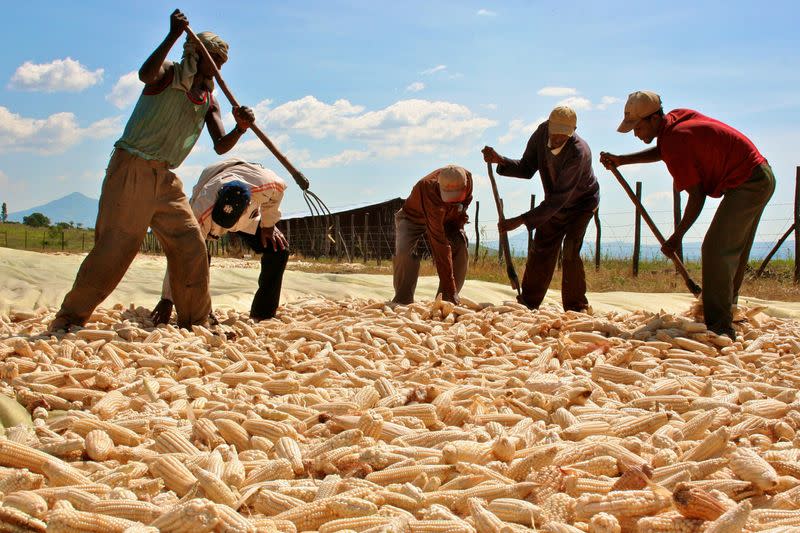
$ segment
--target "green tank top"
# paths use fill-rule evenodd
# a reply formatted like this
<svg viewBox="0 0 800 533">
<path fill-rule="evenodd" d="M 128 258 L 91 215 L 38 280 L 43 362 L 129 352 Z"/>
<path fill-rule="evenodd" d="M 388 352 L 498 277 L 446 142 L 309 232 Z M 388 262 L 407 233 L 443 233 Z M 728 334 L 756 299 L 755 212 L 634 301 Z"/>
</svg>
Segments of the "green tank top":
<svg viewBox="0 0 800 533">
<path fill-rule="evenodd" d="M 167 162 L 170 168 L 177 168 L 188 155 L 202 132 L 206 114 L 210 105 L 210 94 L 207 90 L 201 103 L 193 101 L 184 90 L 168 87 L 159 92 L 148 94 L 146 89 L 140 96 L 121 138 L 115 143 L 115 147 L 121 148 L 143 159 Z"/>
</svg>

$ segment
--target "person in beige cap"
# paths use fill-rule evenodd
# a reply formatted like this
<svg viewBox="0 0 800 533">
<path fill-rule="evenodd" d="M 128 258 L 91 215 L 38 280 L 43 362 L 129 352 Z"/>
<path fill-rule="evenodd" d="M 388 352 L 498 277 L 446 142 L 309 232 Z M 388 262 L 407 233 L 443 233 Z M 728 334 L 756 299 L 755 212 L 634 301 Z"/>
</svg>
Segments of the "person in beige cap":
<svg viewBox="0 0 800 533">
<path fill-rule="evenodd" d="M 442 295 L 442 299 L 456 304 L 460 303 L 458 294 L 463 286 L 466 276 L 468 261 L 467 238 L 463 228 L 468 221 L 467 209 L 472 200 L 472 177 L 470 172 L 459 166 L 449 165 L 432 172 L 417 182 L 411 193 L 395 216 L 395 254 L 393 266 L 395 295 L 393 301 L 400 304 L 409 304 L 413 302 L 420 266 L 422 241 L 426 236 L 439 278 L 437 293 Z"/>
<path fill-rule="evenodd" d="M 518 301 L 532 309 L 538 308 L 545 296 L 554 272 L 559 252 L 563 245 L 562 303 L 565 310 L 583 311 L 587 306 L 585 274 L 580 252 L 587 227 L 599 204 L 599 186 L 593 172 L 591 151 L 587 143 L 575 133 L 577 122 L 575 111 L 566 106 L 559 106 L 552 110 L 548 120 L 541 124 L 531 137 L 521 159 L 514 160 L 501 156 L 492 148 L 487 146 L 482 150 L 485 162 L 497 164 L 497 174 L 530 180 L 538 170 L 544 190 L 544 200 L 532 210 L 506 220 L 497 227 L 502 232 L 511 231 L 524 224 L 529 230 L 535 229 L 533 247 L 528 256 Z"/>
<path fill-rule="evenodd" d="M 618 155 L 602 152 L 600 160 L 606 167 L 663 161 L 673 178 L 675 189 L 688 192 L 688 200 L 681 221 L 662 247 L 665 253 L 672 254 L 680 245 L 683 237 L 699 216 L 706 197 L 723 198 L 707 231 L 702 246 L 702 296 L 706 326 L 711 332 L 735 338 L 732 307 L 736 303 L 758 224 L 763 211 L 774 191 L 775 181 L 772 170 L 764 157 L 747 137 L 728 125 L 689 109 L 676 109 L 665 115 L 659 94 L 648 91 L 638 91 L 629 95 L 618 131 L 622 133 L 632 132 L 647 145 L 657 138 L 656 146 L 634 154 Z"/>
</svg>

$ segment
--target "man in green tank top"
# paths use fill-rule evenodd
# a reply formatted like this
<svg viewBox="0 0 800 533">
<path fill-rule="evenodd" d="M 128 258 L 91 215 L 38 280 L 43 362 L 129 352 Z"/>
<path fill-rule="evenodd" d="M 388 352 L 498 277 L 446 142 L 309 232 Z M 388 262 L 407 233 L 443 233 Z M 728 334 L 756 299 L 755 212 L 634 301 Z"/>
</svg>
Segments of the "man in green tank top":
<svg viewBox="0 0 800 533">
<path fill-rule="evenodd" d="M 67 330 L 73 325 L 82 326 L 88 321 L 93 311 L 116 287 L 134 258 L 149 227 L 153 229 L 167 256 L 169 276 L 179 327 L 207 323 L 211 309 L 209 290 L 209 270 L 204 240 L 179 179 L 171 170 L 179 166 L 188 155 L 205 127 L 213 140 L 215 152 L 222 154 L 232 149 L 254 120 L 252 109 L 241 107 L 232 109 L 237 126 L 225 134 L 219 105 L 213 96 L 213 69 L 196 50 L 195 43 L 187 39 L 180 63 L 166 61 L 167 54 L 188 26 L 188 19 L 177 9 L 170 16 L 170 28 L 166 37 L 139 69 L 139 78 L 145 85 L 122 136 L 116 143 L 103 183 L 95 231 L 95 245 L 80 267 L 72 289 L 66 296 L 50 327 L 50 331 Z M 212 32 L 198 34 L 219 69 L 227 59 L 228 45 Z"/>
</svg>

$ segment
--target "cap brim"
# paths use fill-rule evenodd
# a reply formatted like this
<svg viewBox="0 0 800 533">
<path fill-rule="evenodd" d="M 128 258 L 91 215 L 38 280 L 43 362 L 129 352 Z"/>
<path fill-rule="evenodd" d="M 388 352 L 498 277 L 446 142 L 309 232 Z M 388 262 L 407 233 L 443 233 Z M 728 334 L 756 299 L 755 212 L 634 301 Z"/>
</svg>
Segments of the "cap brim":
<svg viewBox="0 0 800 533">
<path fill-rule="evenodd" d="M 557 134 L 571 136 L 575 133 L 575 128 L 568 125 L 562 124 L 552 123 L 548 125 L 548 134 L 552 135 Z"/>
<path fill-rule="evenodd" d="M 446 191 L 440 188 L 440 193 L 441 197 L 444 202 L 452 202 L 459 201 L 463 198 L 464 194 L 464 190 Z"/>
<path fill-rule="evenodd" d="M 618 132 L 623 133 L 627 133 L 631 131 L 635 126 L 639 119 L 635 118 L 629 118 L 622 121 L 617 129 Z"/>
</svg>

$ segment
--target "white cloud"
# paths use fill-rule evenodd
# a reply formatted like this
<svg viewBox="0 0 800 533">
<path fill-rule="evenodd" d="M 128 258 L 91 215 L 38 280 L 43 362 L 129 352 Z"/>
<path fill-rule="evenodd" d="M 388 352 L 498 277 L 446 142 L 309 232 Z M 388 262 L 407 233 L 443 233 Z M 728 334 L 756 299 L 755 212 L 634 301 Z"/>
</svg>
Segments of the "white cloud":
<svg viewBox="0 0 800 533">
<path fill-rule="evenodd" d="M 360 150 L 355 150 L 347 149 L 336 155 L 314 161 L 308 161 L 304 166 L 307 168 L 328 168 L 338 166 L 344 166 L 354 162 L 361 161 L 365 159 L 369 156 L 369 152 Z"/>
<path fill-rule="evenodd" d="M 659 191 L 647 195 L 642 202 L 644 206 L 649 207 L 662 207 L 668 203 L 670 209 L 672 205 L 673 193 L 672 191 Z"/>
<path fill-rule="evenodd" d="M 85 129 L 81 130 L 83 135 L 87 138 L 96 139 L 101 139 L 121 134 L 124 127 L 123 121 L 125 117 L 119 116 L 103 118 L 91 124 Z"/>
<path fill-rule="evenodd" d="M 204 165 L 190 164 L 186 164 L 184 163 L 174 171 L 181 179 L 184 184 L 189 190 L 191 195 L 191 191 L 205 167 Z"/>
<path fill-rule="evenodd" d="M 497 104 L 491 103 L 487 103 L 489 104 L 483 104 L 482 106 L 487 109 L 492 110 L 497 110 L 498 108 Z"/>
<path fill-rule="evenodd" d="M 564 87 L 546 86 L 537 91 L 537 94 L 541 96 L 553 96 L 557 97 L 566 96 L 577 95 L 578 93 L 577 89 L 574 88 Z"/>
<path fill-rule="evenodd" d="M 119 109 L 123 109 L 134 103 L 138 98 L 144 85 L 139 79 L 137 71 L 133 71 L 121 76 L 112 89 L 111 93 L 106 95 L 106 100 L 109 101 Z"/>
<path fill-rule="evenodd" d="M 13 75 L 9 84 L 9 88 L 31 91 L 54 92 L 62 91 L 79 92 L 98 83 L 102 80 L 104 70 L 102 68 L 94 71 L 89 70 L 79 62 L 68 57 L 64 59 L 57 59 L 49 63 L 37 64 L 28 61 L 19 66 Z"/>
<path fill-rule="evenodd" d="M 479 16 L 486 16 L 493 17 L 497 15 L 497 13 L 496 12 L 485 9 L 479 9 L 476 14 Z"/>
<path fill-rule="evenodd" d="M 421 82 L 415 82 L 406 87 L 406 91 L 409 92 L 418 92 L 424 89 L 425 88 L 425 84 Z"/>
<path fill-rule="evenodd" d="M 580 95 L 576 88 L 562 87 L 544 87 L 536 93 L 543 96 L 558 96 L 556 97 L 567 96 L 556 104 L 569 106 L 576 110 L 605 110 L 611 105 L 621 101 L 617 98 L 612 96 L 603 96 L 599 104 L 595 104 L 589 99 Z"/>
<path fill-rule="evenodd" d="M 98 139 L 109 136 L 121 130 L 121 117 L 111 117 L 97 121 L 86 128 L 82 128 L 78 125 L 75 115 L 69 112 L 56 113 L 44 119 L 27 118 L 13 112 L 0 105 L 0 153 L 7 152 L 31 152 L 45 155 L 61 153 L 86 138 Z"/>
<path fill-rule="evenodd" d="M 426 75 L 431 75 L 436 73 L 445 71 L 448 67 L 445 65 L 437 65 L 437 66 L 427 69 L 421 72 L 421 74 Z"/>
<path fill-rule="evenodd" d="M 506 144 L 520 137 L 529 137 L 536 129 L 540 124 L 547 119 L 544 117 L 539 117 L 536 121 L 526 124 L 522 119 L 515 119 L 509 122 L 509 128 L 506 134 L 500 137 L 497 141 L 501 144 Z"/>
<path fill-rule="evenodd" d="M 620 99 L 615 97 L 609 96 L 603 96 L 601 99 L 601 103 L 595 107 L 599 110 L 603 110 L 607 109 L 610 105 L 614 104 L 620 101 Z"/>
<path fill-rule="evenodd" d="M 572 96 L 562 100 L 557 103 L 558 106 L 568 106 L 575 110 L 589 110 L 593 109 L 592 102 L 588 99 L 584 97 L 576 96 Z"/>
<path fill-rule="evenodd" d="M 495 121 L 477 115 L 465 106 L 448 102 L 417 99 L 401 100 L 382 109 L 371 111 L 341 98 L 330 105 L 310 95 L 298 100 L 287 102 L 271 109 L 267 103 L 256 105 L 258 119 L 271 131 L 281 134 L 303 135 L 316 139 L 333 138 L 348 144 L 341 153 L 335 156 L 314 161 L 307 157 L 307 161 L 313 165 L 345 164 L 370 157 L 391 158 L 423 153 L 432 153 L 438 150 L 461 153 L 468 151 L 487 129 L 495 125 Z"/>
</svg>

